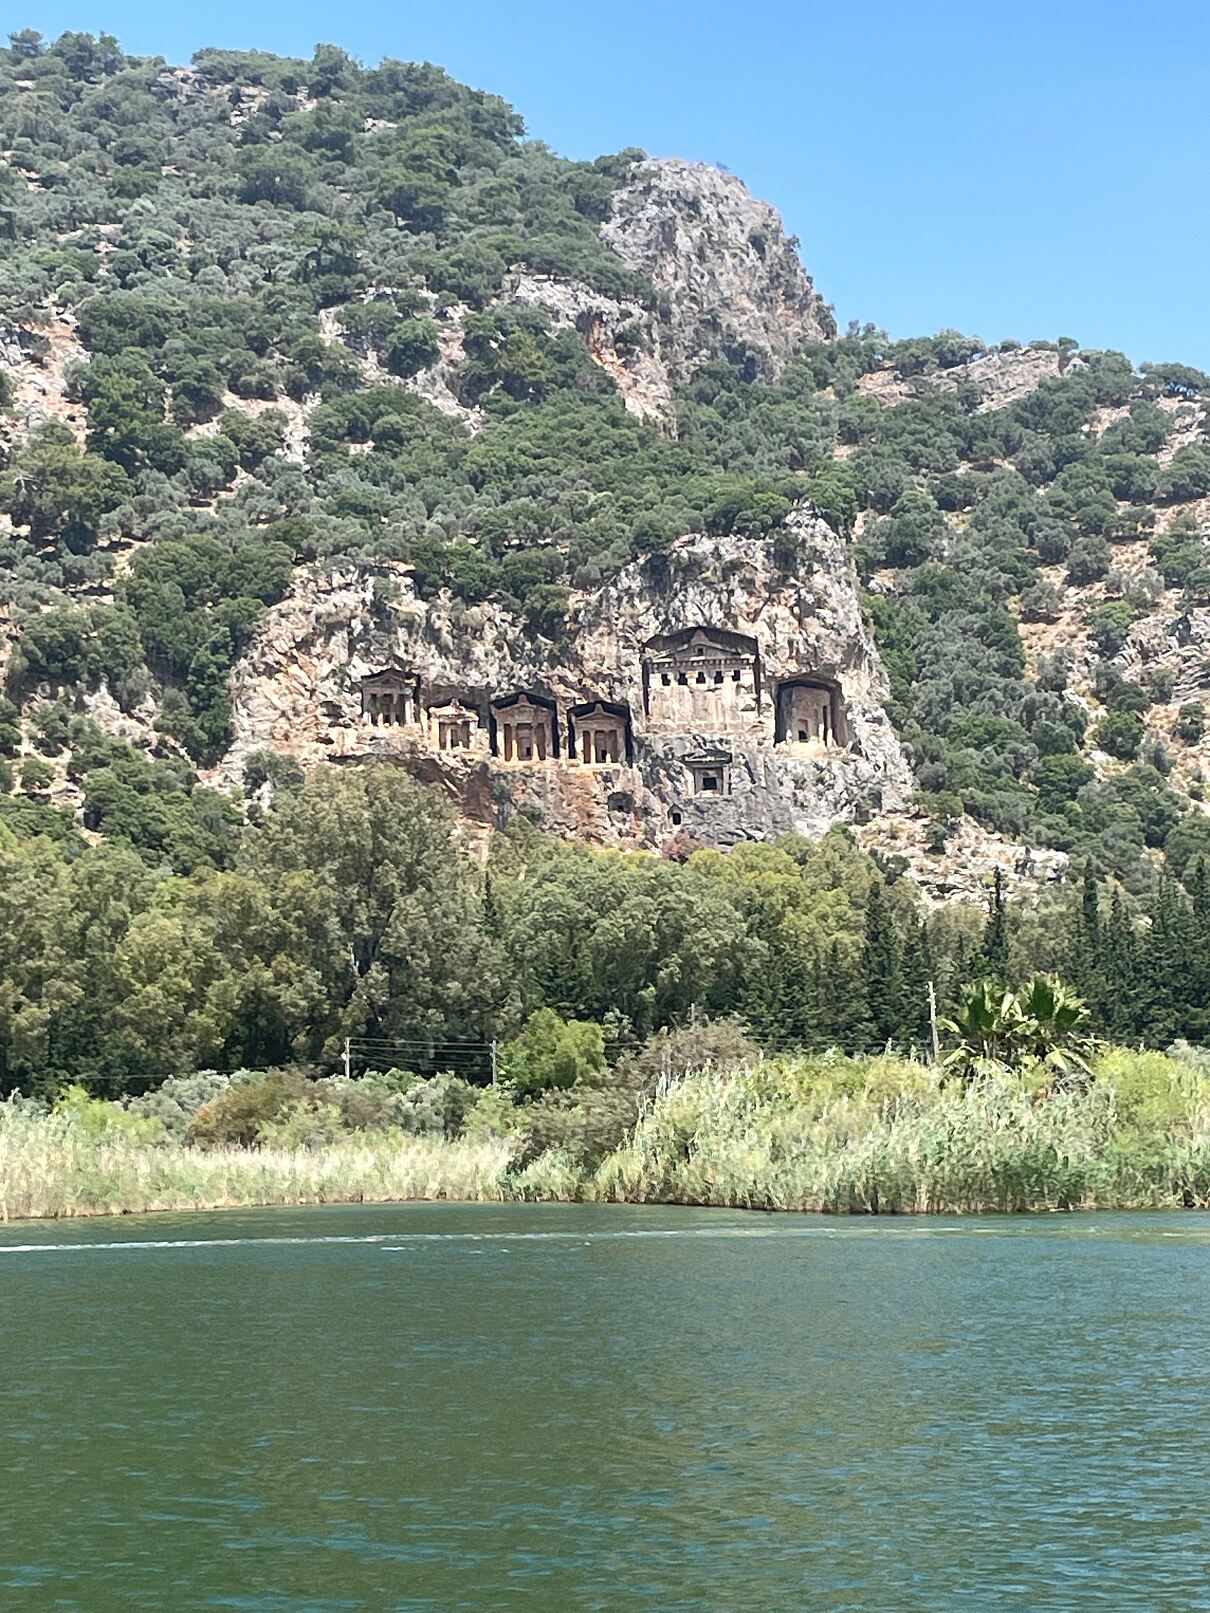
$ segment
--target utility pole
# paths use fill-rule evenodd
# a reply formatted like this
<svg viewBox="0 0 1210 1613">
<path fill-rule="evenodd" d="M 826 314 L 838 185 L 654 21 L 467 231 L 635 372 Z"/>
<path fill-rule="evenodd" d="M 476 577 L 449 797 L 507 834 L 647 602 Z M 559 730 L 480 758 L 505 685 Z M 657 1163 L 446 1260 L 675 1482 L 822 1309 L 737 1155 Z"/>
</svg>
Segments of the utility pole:
<svg viewBox="0 0 1210 1613">
<path fill-rule="evenodd" d="M 928 983 L 929 1015 L 934 1065 L 940 1063 L 940 1049 L 937 1016 L 937 1009 L 936 994 L 934 982 L 930 979 Z"/>
<path fill-rule="evenodd" d="M 351 1076 L 351 1052 L 350 1039 L 347 1035 L 343 1042 L 342 1061 L 345 1078 L 350 1080 Z"/>
<path fill-rule="evenodd" d="M 491 1075 L 491 1086 L 496 1087 L 498 1079 L 498 1046 L 497 1041 L 494 1037 L 490 1045 Z"/>
</svg>

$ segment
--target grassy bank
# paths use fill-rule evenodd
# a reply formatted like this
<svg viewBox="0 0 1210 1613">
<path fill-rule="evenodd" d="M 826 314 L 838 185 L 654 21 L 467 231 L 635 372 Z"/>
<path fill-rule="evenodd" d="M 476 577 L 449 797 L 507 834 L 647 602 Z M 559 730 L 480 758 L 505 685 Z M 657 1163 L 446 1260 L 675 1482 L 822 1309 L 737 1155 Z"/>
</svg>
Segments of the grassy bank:
<svg viewBox="0 0 1210 1613">
<path fill-rule="evenodd" d="M 639 1123 L 630 1142 L 602 1163 L 593 1186 L 610 1198 L 844 1213 L 967 1213 L 1075 1208 L 1210 1207 L 1210 1083 L 1201 1071 L 1158 1055 L 1111 1055 L 1087 1090 L 1044 1095 L 1011 1077 L 988 1077 L 971 1086 L 939 1082 L 931 1070 L 872 1060 L 859 1074 L 847 1065 L 833 1084 L 804 1068 L 753 1071 L 732 1081 L 694 1075 L 666 1094 Z"/>
<path fill-rule="evenodd" d="M 994 1073 L 966 1086 L 916 1062 L 883 1058 L 820 1057 L 766 1061 L 749 1068 L 692 1072 L 636 1099 L 630 1114 L 599 1087 L 563 1095 L 556 1141 L 540 1108 L 489 1092 L 449 1129 L 414 1135 L 399 1125 L 338 1133 L 296 1114 L 253 1147 L 198 1142 L 206 1127 L 175 1128 L 129 1108 L 73 1097 L 50 1111 L 28 1103 L 0 1105 L 0 1213 L 9 1219 L 259 1205 L 423 1199 L 600 1199 L 847 1213 L 948 1213 L 1083 1208 L 1210 1207 L 1210 1066 L 1204 1056 L 1113 1052 L 1101 1056 L 1087 1089 L 1052 1093 L 1038 1080 Z"/>
<path fill-rule="evenodd" d="M 420 1199 L 497 1200 L 510 1197 L 506 1180 L 512 1152 L 506 1141 L 476 1143 L 382 1136 L 309 1148 L 201 1148 L 190 1146 L 152 1146 L 127 1137 L 99 1138 L 74 1134 L 50 1117 L 20 1126 L 0 1125 L 0 1218 L 47 1218 L 176 1210 L 359 1201 L 386 1202 Z"/>
</svg>

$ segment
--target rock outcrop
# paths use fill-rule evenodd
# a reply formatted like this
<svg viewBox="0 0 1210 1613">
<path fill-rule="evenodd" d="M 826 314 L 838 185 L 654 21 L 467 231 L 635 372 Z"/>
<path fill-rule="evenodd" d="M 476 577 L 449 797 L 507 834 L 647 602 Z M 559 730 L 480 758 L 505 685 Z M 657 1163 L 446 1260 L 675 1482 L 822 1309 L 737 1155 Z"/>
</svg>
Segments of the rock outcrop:
<svg viewBox="0 0 1210 1613">
<path fill-rule="evenodd" d="M 1080 355 L 1065 355 L 1050 346 L 998 350 L 979 354 L 967 362 L 913 376 L 903 376 L 889 368 L 879 369 L 861 377 L 856 384 L 856 391 L 872 396 L 884 405 L 893 406 L 931 388 L 950 392 L 969 387 L 980 395 L 978 413 L 1006 408 L 1036 390 L 1043 381 L 1056 378 L 1085 363 Z"/>
<path fill-rule="evenodd" d="M 408 378 L 404 385 L 442 413 L 460 420 L 473 435 L 482 426 L 482 411 L 477 407 L 464 404 L 459 398 L 455 389 L 457 371 L 465 360 L 464 341 L 464 322 L 467 310 L 464 304 L 458 304 L 444 311 L 438 324 L 439 356 L 433 365 Z M 390 374 L 372 363 L 370 369 L 373 382 L 390 382 Z"/>
<path fill-rule="evenodd" d="M 619 301 L 578 282 L 564 281 L 555 277 L 518 273 L 506 281 L 502 300 L 521 306 L 536 306 L 548 312 L 555 327 L 576 329 L 584 336 L 591 358 L 613 378 L 628 411 L 675 435 L 673 379 L 663 359 L 662 329 L 651 311 L 636 303 Z"/>
<path fill-rule="evenodd" d="M 929 378 L 930 383 L 942 390 L 956 390 L 962 386 L 970 386 L 980 393 L 980 413 L 1002 409 L 1035 391 L 1044 380 L 1053 379 L 1083 365 L 1085 361 L 1077 355 L 1065 355 L 1056 349 L 1047 347 L 1031 347 L 983 353 L 963 364 L 935 372 Z"/>
<path fill-rule="evenodd" d="M 805 343 L 834 335 L 832 315 L 816 292 L 775 209 L 751 196 L 740 181 L 716 168 L 671 158 L 638 163 L 630 180 L 615 193 L 609 217 L 600 228 L 603 241 L 630 268 L 644 276 L 658 294 L 658 308 L 613 297 L 579 282 L 517 270 L 504 281 L 499 302 L 545 309 L 556 327 L 580 331 L 594 361 L 612 377 L 629 411 L 675 436 L 674 388 L 707 362 L 723 359 L 772 378 Z M 478 428 L 480 415 L 457 402 L 453 373 L 462 359 L 462 309 L 443 314 L 441 354 L 435 364 L 406 383 L 444 412 L 458 415 L 472 432 Z"/>
<path fill-rule="evenodd" d="M 933 840 L 934 825 L 921 813 L 910 815 L 881 816 L 858 828 L 855 836 L 864 850 L 878 856 L 888 865 L 900 864 L 927 902 L 941 906 L 952 900 L 984 897 L 998 873 L 1009 890 L 1030 888 L 1062 881 L 1070 862 L 1065 852 L 1015 843 L 987 829 L 965 814 L 950 823 L 943 846 Z"/>
<path fill-rule="evenodd" d="M 856 821 L 907 805 L 910 772 L 883 706 L 886 678 L 863 622 L 845 547 L 822 521 L 801 512 L 779 543 L 688 535 L 664 553 L 626 566 L 598 591 L 573 596 L 567 635 L 558 645 L 536 638 L 498 605 L 467 606 L 446 596 L 420 599 L 404 565 L 304 573 L 288 598 L 272 610 L 234 678 L 234 744 L 214 782 L 236 782 L 249 754 L 264 747 L 291 754 L 303 762 L 389 760 L 447 788 L 467 822 L 492 829 L 520 812 L 558 833 L 618 846 L 724 845 L 797 831 L 818 835 L 836 821 Z M 652 645 L 688 640 L 701 630 L 709 644 L 737 645 L 727 670 L 652 678 Z M 416 695 L 405 720 L 377 726 L 363 714 L 363 680 L 392 667 Z M 517 693 L 551 714 L 542 757 L 510 758 L 503 730 Z M 811 701 L 833 701 L 835 732 L 787 729 L 787 693 L 802 682 Z M 594 723 L 618 723 L 612 753 L 584 761 L 585 731 Z M 437 722 L 456 715 L 469 723 L 470 736 L 455 749 L 441 749 Z M 796 545 L 792 576 L 779 564 L 787 537 Z"/>
<path fill-rule="evenodd" d="M 774 376 L 804 343 L 834 335 L 834 319 L 807 275 L 774 207 L 752 197 L 739 179 L 710 166 L 669 158 L 638 163 L 629 181 L 614 194 L 610 216 L 601 227 L 602 239 L 628 266 L 645 277 L 664 301 L 660 348 L 661 359 L 673 380 L 685 379 L 704 363 L 722 358 Z"/>
<path fill-rule="evenodd" d="M 1186 605 L 1177 597 L 1173 608 L 1143 617 L 1135 623 L 1122 649 L 1114 659 L 1115 666 L 1128 678 L 1138 681 L 1161 670 L 1171 679 L 1170 705 L 1205 701 L 1210 680 L 1210 607 Z"/>
<path fill-rule="evenodd" d="M 80 402 L 68 398 L 67 376 L 70 366 L 86 361 L 88 356 L 77 335 L 75 318 L 69 314 L 53 313 L 41 326 L 12 326 L 0 333 L 0 371 L 7 373 L 13 392 L 13 415 L 3 423 L 4 433 L 27 434 L 52 421 L 67 427 L 82 445 L 86 428 L 86 410 Z"/>
</svg>

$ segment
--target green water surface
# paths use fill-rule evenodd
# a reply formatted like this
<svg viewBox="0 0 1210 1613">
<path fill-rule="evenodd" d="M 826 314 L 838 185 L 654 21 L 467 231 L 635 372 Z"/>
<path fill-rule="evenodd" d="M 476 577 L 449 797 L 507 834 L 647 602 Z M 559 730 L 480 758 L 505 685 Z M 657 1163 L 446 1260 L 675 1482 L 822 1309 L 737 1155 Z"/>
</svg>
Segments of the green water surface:
<svg viewBox="0 0 1210 1613">
<path fill-rule="evenodd" d="M 1165 1214 L 850 1223 L 656 1208 L 432 1205 L 212 1214 L 0 1227 L 0 1607 L 13 1612 L 492 1613 L 649 1609 L 664 1613 L 779 1613 L 783 1610 L 1106 1610 L 1185 1613 L 1210 1606 L 1210 1219 Z"/>
</svg>

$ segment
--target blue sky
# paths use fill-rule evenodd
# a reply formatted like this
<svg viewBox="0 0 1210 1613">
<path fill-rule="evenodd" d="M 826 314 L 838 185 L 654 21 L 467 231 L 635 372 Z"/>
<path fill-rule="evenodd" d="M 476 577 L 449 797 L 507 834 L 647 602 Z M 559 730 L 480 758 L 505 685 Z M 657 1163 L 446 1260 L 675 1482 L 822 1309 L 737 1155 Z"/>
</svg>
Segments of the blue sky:
<svg viewBox="0 0 1210 1613">
<path fill-rule="evenodd" d="M 1118 347 L 1136 361 L 1176 359 L 1210 369 L 1210 9 L 1205 0 L 1048 0 L 836 0 L 832 3 L 657 3 L 617 0 L 605 6 L 526 0 L 387 4 L 379 0 L 212 0 L 203 7 L 162 5 L 162 0 L 5 0 L 5 27 L 37 26 L 50 37 L 67 28 L 115 32 L 128 50 L 183 61 L 201 45 L 248 46 L 307 56 L 316 41 L 340 44 L 364 62 L 387 55 L 440 62 L 459 79 L 504 95 L 525 116 L 530 133 L 570 156 L 587 157 L 626 146 L 724 164 L 780 208 L 822 293 L 835 304 L 840 320 L 868 320 L 901 337 L 952 326 L 990 340 L 1073 336 L 1086 346 Z"/>
</svg>

